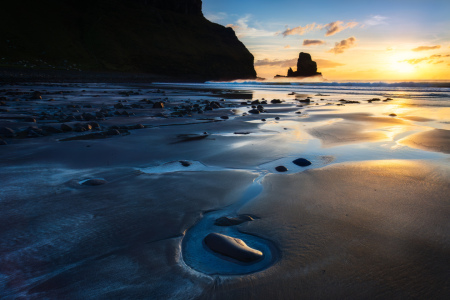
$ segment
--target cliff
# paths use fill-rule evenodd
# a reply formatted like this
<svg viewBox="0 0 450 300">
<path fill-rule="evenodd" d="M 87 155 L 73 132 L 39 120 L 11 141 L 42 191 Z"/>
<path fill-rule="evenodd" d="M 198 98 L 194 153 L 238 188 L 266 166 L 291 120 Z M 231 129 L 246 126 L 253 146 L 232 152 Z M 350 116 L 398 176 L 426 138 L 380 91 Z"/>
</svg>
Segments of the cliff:
<svg viewBox="0 0 450 300">
<path fill-rule="evenodd" d="M 237 38 L 233 30 L 211 22 L 204 18 L 201 10 L 202 4 L 201 0 L 92 0 L 88 2 L 69 0 L 22 0 L 3 3 L 0 12 L 0 67 L 6 68 L 87 71 L 111 71 L 149 74 L 196 80 L 219 79 L 256 78 L 256 73 L 253 66 L 253 56 Z"/>
</svg>

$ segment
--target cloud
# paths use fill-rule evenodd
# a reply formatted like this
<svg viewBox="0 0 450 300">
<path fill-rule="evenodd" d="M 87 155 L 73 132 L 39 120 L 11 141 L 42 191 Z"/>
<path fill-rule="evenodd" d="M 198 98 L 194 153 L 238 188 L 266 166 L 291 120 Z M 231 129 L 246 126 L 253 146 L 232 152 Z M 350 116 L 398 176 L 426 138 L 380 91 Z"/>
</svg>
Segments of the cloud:
<svg viewBox="0 0 450 300">
<path fill-rule="evenodd" d="M 303 46 L 314 46 L 321 45 L 325 44 L 325 41 L 321 40 L 312 40 L 306 39 L 304 40 L 303 41 Z"/>
<path fill-rule="evenodd" d="M 231 28 L 235 31 L 238 38 L 245 37 L 265 37 L 272 36 L 276 33 L 260 29 L 255 28 L 248 25 L 252 17 L 252 16 L 248 14 L 243 17 L 239 18 L 236 22 L 236 24 L 229 24 L 225 26 Z"/>
<path fill-rule="evenodd" d="M 335 47 L 329 50 L 328 52 L 338 54 L 342 53 L 346 50 L 352 47 L 356 46 L 356 42 L 357 40 L 356 38 L 352 36 L 338 43 L 335 43 Z"/>
<path fill-rule="evenodd" d="M 296 66 L 297 62 L 298 59 L 296 57 L 295 59 L 283 60 L 276 60 L 278 59 L 273 60 L 265 59 L 261 60 L 257 60 L 254 64 L 255 68 L 257 66 L 276 66 L 289 68 L 288 67 Z"/>
<path fill-rule="evenodd" d="M 415 48 L 411 50 L 417 52 L 421 51 L 425 51 L 429 50 L 438 49 L 442 47 L 439 45 L 435 45 L 437 46 L 420 46 L 416 48 Z"/>
<path fill-rule="evenodd" d="M 364 25 L 370 26 L 383 25 L 388 23 L 384 20 L 387 20 L 388 18 L 383 16 L 377 15 L 371 17 L 363 23 L 365 24 Z"/>
<path fill-rule="evenodd" d="M 441 58 L 450 57 L 450 54 L 446 54 L 448 55 L 432 55 L 429 57 L 424 57 L 420 58 L 410 59 L 399 61 L 400 62 L 406 62 L 413 65 L 418 64 L 425 61 L 430 64 L 436 59 Z M 445 61 L 437 61 L 439 62 L 434 62 L 434 64 L 436 64 L 444 62 Z"/>
<path fill-rule="evenodd" d="M 283 48 L 286 49 L 291 48 L 291 46 L 289 45 L 287 45 Z"/>
<path fill-rule="evenodd" d="M 300 26 L 290 29 L 291 28 L 288 28 L 284 31 L 280 33 L 285 37 L 289 35 L 302 35 L 308 32 L 315 30 L 317 27 L 315 23 L 310 23 L 312 24 L 308 24 L 305 26 L 304 27 Z M 318 26 L 320 26 L 319 24 Z"/>
<path fill-rule="evenodd" d="M 442 60 L 440 61 L 438 61 L 433 64 L 439 64 L 445 62 Z"/>
<path fill-rule="evenodd" d="M 396 48 L 391 47 L 389 47 L 385 50 L 389 52 L 396 50 L 394 49 Z"/>
<path fill-rule="evenodd" d="M 329 23 L 325 25 L 320 29 L 326 29 L 325 37 L 326 36 L 331 36 L 348 28 L 352 28 L 358 25 L 358 23 L 356 22 L 347 22 L 345 25 L 343 21 L 334 21 L 336 22 Z"/>
<path fill-rule="evenodd" d="M 315 60 L 317 64 L 319 69 L 328 68 L 332 68 L 346 65 L 344 64 L 343 64 L 335 62 L 329 60 L 321 59 L 315 59 Z"/>
<path fill-rule="evenodd" d="M 280 60 L 276 60 L 278 59 L 273 60 L 265 59 L 261 60 L 257 60 L 254 65 L 256 66 L 254 67 L 265 66 L 274 66 L 286 68 L 292 67 L 297 65 L 297 62 L 298 58 L 294 58 L 296 59 Z M 318 68 L 332 68 L 340 66 L 343 66 L 344 64 L 339 63 L 328 60 L 322 59 L 317 59 L 315 60 L 318 66 Z"/>
<path fill-rule="evenodd" d="M 217 22 L 222 20 L 228 17 L 227 13 L 223 12 L 220 12 L 216 14 L 209 14 L 205 15 L 205 18 L 212 22 Z"/>
</svg>

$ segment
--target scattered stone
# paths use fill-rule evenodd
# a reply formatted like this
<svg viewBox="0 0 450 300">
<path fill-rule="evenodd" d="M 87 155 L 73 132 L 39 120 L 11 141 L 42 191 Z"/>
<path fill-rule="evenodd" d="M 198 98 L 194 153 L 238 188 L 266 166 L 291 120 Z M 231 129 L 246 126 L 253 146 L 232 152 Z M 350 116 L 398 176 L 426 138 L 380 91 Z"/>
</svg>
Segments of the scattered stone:
<svg viewBox="0 0 450 300">
<path fill-rule="evenodd" d="M 311 162 L 309 160 L 302 158 L 300 158 L 295 160 L 294 159 L 293 163 L 299 166 L 304 167 L 311 165 Z"/>
<path fill-rule="evenodd" d="M 133 129 L 144 129 L 145 127 L 145 126 L 141 124 L 137 124 L 133 126 Z"/>
<path fill-rule="evenodd" d="M 234 134 L 236 134 L 247 135 L 251 133 L 249 132 L 234 132 Z"/>
<path fill-rule="evenodd" d="M 192 163 L 188 161 L 180 160 L 182 161 L 179 161 L 181 165 L 185 167 L 189 167 Z"/>
<path fill-rule="evenodd" d="M 252 216 L 244 214 L 245 215 L 240 215 L 236 217 L 233 218 L 229 217 L 222 217 L 215 220 L 214 225 L 219 226 L 231 226 L 238 225 L 245 222 L 252 221 L 255 219 Z"/>
<path fill-rule="evenodd" d="M 107 131 L 106 134 L 109 135 L 120 135 L 120 131 L 116 129 L 111 129 Z"/>
<path fill-rule="evenodd" d="M 278 104 L 282 103 L 282 101 L 278 99 L 275 99 L 271 100 L 271 103 L 274 104 Z"/>
<path fill-rule="evenodd" d="M 221 116 L 220 118 L 226 120 L 230 118 L 227 116 Z"/>
<path fill-rule="evenodd" d="M 91 186 L 95 186 L 102 185 L 107 183 L 107 181 L 103 179 L 90 179 L 88 180 L 83 182 L 82 185 Z"/>
<path fill-rule="evenodd" d="M 27 117 L 23 120 L 26 122 L 29 122 L 36 123 L 36 119 L 35 119 L 32 117 Z"/>
<path fill-rule="evenodd" d="M 12 129 L 7 127 L 1 127 L 0 130 L 0 136 L 6 138 L 11 138 L 16 136 L 16 132 Z"/>
<path fill-rule="evenodd" d="M 153 108 L 161 109 L 164 108 L 164 103 L 161 101 L 157 102 L 156 101 L 153 105 Z"/>
<path fill-rule="evenodd" d="M 241 239 L 235 238 L 218 233 L 209 233 L 204 239 L 205 244 L 213 251 L 237 260 L 243 262 L 254 262 L 259 260 L 263 257 L 263 253 L 261 251 L 254 249 L 250 247 L 243 241 Z"/>
<path fill-rule="evenodd" d="M 61 130 L 65 132 L 68 132 L 73 130 L 74 129 L 70 126 L 66 124 L 61 124 Z"/>
<path fill-rule="evenodd" d="M 275 166 L 275 170 L 279 172 L 285 172 L 289 170 L 284 166 L 277 166 L 276 168 Z"/>
<path fill-rule="evenodd" d="M 64 131 L 62 130 L 52 126 L 42 126 L 41 128 L 48 133 L 61 133 Z"/>
<path fill-rule="evenodd" d="M 280 120 L 280 117 L 275 117 L 275 120 Z"/>
<path fill-rule="evenodd" d="M 2 139 L 0 139 L 0 145 L 7 145 L 7 142 Z"/>
<path fill-rule="evenodd" d="M 260 112 L 260 111 L 256 109 L 253 109 L 249 111 L 249 113 L 254 114 L 259 114 Z"/>
</svg>

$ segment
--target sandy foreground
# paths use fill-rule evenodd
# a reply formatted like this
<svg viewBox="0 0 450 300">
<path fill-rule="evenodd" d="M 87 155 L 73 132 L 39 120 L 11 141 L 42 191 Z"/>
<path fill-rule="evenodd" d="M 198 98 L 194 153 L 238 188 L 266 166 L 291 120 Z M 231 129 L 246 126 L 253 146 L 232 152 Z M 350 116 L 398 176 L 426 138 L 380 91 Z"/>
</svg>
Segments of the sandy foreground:
<svg viewBox="0 0 450 300">
<path fill-rule="evenodd" d="M 79 85 L 4 86 L 0 96 L 5 97 L 0 116 L 0 127 L 13 130 L 12 136 L 1 135 L 5 145 L 0 145 L 0 221 L 0 297 L 6 299 L 209 299 L 390 298 L 447 299 L 450 295 L 450 178 L 449 137 L 445 113 L 402 106 L 401 101 L 341 105 L 338 99 L 320 100 L 312 94 L 313 103 L 306 104 L 286 95 L 282 103 L 263 104 L 265 112 L 252 115 L 248 94 L 244 92 L 180 89 L 135 86 Z M 242 264 L 211 252 L 200 241 L 211 231 L 237 237 L 266 254 L 264 260 L 253 264 Z M 232 226 L 215 226 L 213 221 L 222 216 L 234 217 L 242 214 L 252 215 L 255 220 Z M 38 130 L 46 126 L 58 128 L 64 123 L 74 128 L 94 121 L 100 126 L 85 131 L 47 132 Z M 87 113 L 94 115 L 103 109 L 104 116 L 93 120 L 69 119 Z M 204 113 L 175 113 L 197 103 Z M 297 167 L 292 161 L 301 157 L 313 162 L 309 167 Z M 107 182 L 97 186 L 82 185 L 87 179 L 101 179 Z M 208 111 L 206 101 L 219 103 L 220 107 Z M 164 101 L 165 109 L 152 108 L 157 101 Z M 289 170 L 281 174 L 274 169 L 282 164 Z M 41 91 L 41 99 L 31 99 L 35 90 Z"/>
</svg>

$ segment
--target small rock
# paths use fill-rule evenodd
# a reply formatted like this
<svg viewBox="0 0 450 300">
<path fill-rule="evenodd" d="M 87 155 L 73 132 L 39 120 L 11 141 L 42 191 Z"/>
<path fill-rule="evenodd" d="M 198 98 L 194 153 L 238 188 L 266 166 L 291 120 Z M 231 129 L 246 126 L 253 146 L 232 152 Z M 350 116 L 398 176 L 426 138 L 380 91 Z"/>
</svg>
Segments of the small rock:
<svg viewBox="0 0 450 300">
<path fill-rule="evenodd" d="M 256 109 L 253 109 L 249 111 L 249 113 L 254 114 L 259 114 L 260 112 L 260 111 Z"/>
<path fill-rule="evenodd" d="M 388 115 L 392 117 L 398 116 L 394 113 L 392 113 L 390 114 Z"/>
<path fill-rule="evenodd" d="M 304 167 L 311 165 L 311 162 L 309 160 L 302 158 L 300 158 L 295 160 L 294 159 L 293 163 L 299 166 Z"/>
<path fill-rule="evenodd" d="M 254 249 L 250 247 L 243 241 L 241 239 L 235 238 L 218 233 L 209 233 L 204 239 L 205 244 L 213 251 L 232 258 L 242 262 L 254 262 L 259 260 L 263 257 L 263 253 L 261 251 Z"/>
<path fill-rule="evenodd" d="M 7 145 L 7 142 L 2 139 L 0 139 L 0 145 Z"/>
<path fill-rule="evenodd" d="M 226 120 L 230 118 L 227 116 L 221 116 L 220 118 Z"/>
<path fill-rule="evenodd" d="M 16 136 L 16 135 L 15 131 L 10 128 L 6 127 L 1 127 L 0 130 L 0 136 L 4 137 L 5 138 L 11 138 Z"/>
<path fill-rule="evenodd" d="M 276 168 L 275 166 L 275 170 L 279 172 L 285 172 L 289 170 L 284 166 L 277 166 Z"/>
<path fill-rule="evenodd" d="M 191 162 L 182 160 L 183 161 L 179 161 L 181 165 L 185 167 L 189 167 L 192 163 Z"/>
<path fill-rule="evenodd" d="M 275 117 L 275 120 L 280 120 L 280 117 Z"/>
<path fill-rule="evenodd" d="M 156 101 L 153 105 L 153 108 L 157 108 L 159 109 L 164 108 L 164 103 L 161 101 L 157 102 Z"/>
<path fill-rule="evenodd" d="M 68 132 L 73 130 L 74 129 L 70 126 L 66 124 L 61 124 L 61 130 L 65 132 Z"/>
<path fill-rule="evenodd" d="M 102 179 L 90 179 L 88 180 L 83 182 L 82 185 L 92 186 L 96 186 L 106 184 L 107 182 L 106 180 Z"/>
</svg>

